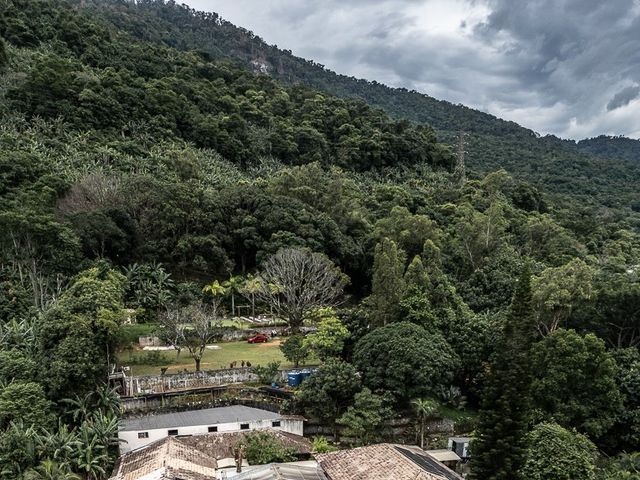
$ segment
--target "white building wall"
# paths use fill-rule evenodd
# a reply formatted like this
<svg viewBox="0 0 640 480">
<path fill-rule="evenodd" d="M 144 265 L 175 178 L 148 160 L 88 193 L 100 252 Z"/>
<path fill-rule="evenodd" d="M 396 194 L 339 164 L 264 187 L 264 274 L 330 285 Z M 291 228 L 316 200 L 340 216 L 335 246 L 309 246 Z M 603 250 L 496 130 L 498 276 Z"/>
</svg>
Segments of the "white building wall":
<svg viewBox="0 0 640 480">
<path fill-rule="evenodd" d="M 209 426 L 217 426 L 217 432 L 249 431 L 262 428 L 271 428 L 303 436 L 303 420 L 299 419 L 282 419 L 257 420 L 246 422 L 240 422 L 194 426 L 176 427 L 138 431 L 119 431 L 120 447 L 120 453 L 123 454 L 130 451 L 144 446 L 168 436 L 168 430 L 178 430 L 178 436 L 183 436 L 207 434 Z M 148 438 L 138 438 L 138 434 L 144 432 L 148 432 Z M 249 423 L 249 429 L 241 430 L 240 426 L 244 423 Z M 280 427 L 273 427 L 271 423 L 275 421 L 280 421 Z"/>
<path fill-rule="evenodd" d="M 280 419 L 281 425 L 278 429 L 283 431 L 301 436 L 303 436 L 304 432 L 304 427 L 303 420 L 298 418 L 295 419 L 289 418 L 285 419 Z"/>
</svg>

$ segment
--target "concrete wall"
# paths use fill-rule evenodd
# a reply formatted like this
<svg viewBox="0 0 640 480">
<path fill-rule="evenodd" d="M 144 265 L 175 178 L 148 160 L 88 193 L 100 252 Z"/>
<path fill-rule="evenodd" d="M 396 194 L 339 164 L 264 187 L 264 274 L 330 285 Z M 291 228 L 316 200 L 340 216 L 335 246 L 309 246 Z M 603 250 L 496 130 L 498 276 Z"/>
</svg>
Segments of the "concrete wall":
<svg viewBox="0 0 640 480">
<path fill-rule="evenodd" d="M 304 432 L 304 423 L 302 419 L 283 418 L 280 419 L 281 425 L 278 429 L 283 431 L 301 436 L 303 436 Z"/>
<path fill-rule="evenodd" d="M 178 436 L 186 436 L 208 434 L 208 426 L 217 426 L 219 432 L 249 431 L 268 427 L 299 435 L 303 434 L 303 419 L 282 418 L 280 419 L 257 420 L 246 422 L 240 422 L 206 425 L 181 427 L 177 426 L 172 428 L 145 430 L 148 434 L 148 438 L 138 438 L 138 434 L 143 431 L 120 431 L 118 435 L 121 441 L 120 446 L 120 453 L 122 454 L 134 449 L 137 449 L 155 441 L 160 440 L 168 436 L 168 430 L 178 429 Z M 249 430 L 241 430 L 240 427 L 241 423 L 249 423 Z M 272 427 L 272 421 L 280 421 L 280 427 Z"/>
<path fill-rule="evenodd" d="M 402 443 L 406 442 L 410 443 L 415 441 L 416 430 L 416 423 L 414 418 L 406 417 L 400 417 L 386 420 L 384 431 L 387 440 Z M 439 419 L 426 422 L 425 426 L 427 434 L 430 438 L 444 436 L 454 435 L 455 423 L 450 419 Z M 334 431 L 333 427 L 328 425 L 317 418 L 309 418 L 304 424 L 304 436 L 308 437 L 319 436 L 324 436 L 333 439 L 334 435 Z M 357 439 L 347 437 L 344 433 L 345 427 L 339 425 L 337 428 L 341 441 L 347 442 L 356 440 Z"/>
</svg>

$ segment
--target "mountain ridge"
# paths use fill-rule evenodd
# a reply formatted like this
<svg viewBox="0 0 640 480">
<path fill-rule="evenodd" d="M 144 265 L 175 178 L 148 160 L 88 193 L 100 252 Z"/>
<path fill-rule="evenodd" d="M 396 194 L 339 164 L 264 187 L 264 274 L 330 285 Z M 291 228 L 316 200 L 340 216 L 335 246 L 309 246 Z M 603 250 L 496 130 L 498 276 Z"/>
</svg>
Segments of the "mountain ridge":
<svg viewBox="0 0 640 480">
<path fill-rule="evenodd" d="M 393 117 L 428 124 L 434 128 L 442 141 L 456 146 L 461 132 L 465 134 L 464 151 L 468 172 L 475 177 L 503 168 L 516 177 L 523 179 L 561 200 L 568 196 L 580 198 L 582 204 L 591 208 L 621 208 L 630 213 L 640 210 L 635 187 L 640 178 L 640 161 L 630 161 L 634 154 L 600 156 L 586 143 L 564 140 L 552 135 L 542 136 L 520 125 L 462 105 L 457 105 L 417 92 L 338 74 L 313 61 L 294 56 L 291 51 L 269 45 L 251 31 L 234 25 L 216 13 L 199 12 L 187 6 L 161 0 L 74 0 L 77 4 L 139 39 L 183 50 L 196 50 L 209 57 L 237 62 L 254 72 L 265 73 L 265 68 L 272 78 L 289 85 L 304 85 L 341 97 L 355 97 L 384 110 Z"/>
<path fill-rule="evenodd" d="M 89 2 L 96 6 L 102 4 L 117 4 L 124 8 L 132 7 L 156 13 L 159 19 L 168 20 L 164 15 L 168 13 L 178 13 L 185 22 L 194 21 L 197 28 L 209 28 L 214 25 L 223 33 L 233 31 L 240 33 L 245 36 L 244 42 L 239 44 L 227 53 L 219 49 L 218 55 L 239 60 L 249 67 L 253 68 L 254 73 L 268 74 L 281 81 L 292 84 L 301 83 L 335 93 L 340 96 L 355 95 L 349 91 L 339 92 L 339 85 L 348 82 L 365 86 L 373 90 L 388 91 L 403 95 L 415 101 L 419 98 L 430 102 L 432 110 L 443 109 L 453 109 L 459 111 L 462 118 L 465 114 L 480 118 L 485 118 L 511 128 L 510 133 L 521 133 L 526 132 L 531 136 L 544 138 L 548 137 L 576 144 L 592 139 L 571 139 L 552 134 L 543 135 L 514 121 L 505 119 L 479 109 L 431 96 L 427 93 L 403 87 L 393 87 L 377 81 L 346 75 L 333 70 L 318 62 L 296 55 L 290 50 L 267 42 L 252 31 L 236 25 L 222 17 L 219 13 L 199 11 L 171 0 L 137 0 L 82 0 L 85 8 Z M 425 111 L 423 117 L 417 116 L 411 120 L 430 124 L 439 131 L 461 130 L 460 118 L 455 124 L 445 122 L 440 118 Z M 184 40 L 180 42 L 167 38 L 163 39 L 147 37 L 147 40 L 156 41 L 161 40 L 169 46 L 180 49 L 197 47 Z M 325 75 L 324 83 L 318 80 L 312 81 L 308 78 L 310 70 Z M 640 141 L 630 137 L 601 134 L 592 138 L 624 138 L 634 141 Z M 469 133 L 476 133 L 478 129 L 476 124 L 470 124 L 461 129 Z M 174 17 L 171 22 L 164 24 L 167 33 L 176 28 Z M 210 45 L 199 46 L 207 49 L 207 53 L 214 53 Z M 364 99 L 376 104 L 375 99 L 360 97 Z M 330 84 L 330 77 L 335 77 L 334 85 Z M 126 29 L 126 23 L 118 26 Z M 111 17 L 117 25 L 116 16 Z M 211 39 L 221 40 L 214 35 Z M 496 133 L 489 130 L 483 133 Z"/>
</svg>

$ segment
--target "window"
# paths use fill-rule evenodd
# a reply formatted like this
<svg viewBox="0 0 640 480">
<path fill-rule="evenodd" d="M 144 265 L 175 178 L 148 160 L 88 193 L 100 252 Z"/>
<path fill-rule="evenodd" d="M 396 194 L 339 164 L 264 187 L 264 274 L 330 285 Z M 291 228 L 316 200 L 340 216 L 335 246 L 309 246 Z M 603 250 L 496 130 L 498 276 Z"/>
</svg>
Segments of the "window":
<svg viewBox="0 0 640 480">
<path fill-rule="evenodd" d="M 178 430 L 176 429 L 171 429 L 173 430 L 168 430 L 168 435 L 171 436 L 177 436 L 178 434 Z"/>
<path fill-rule="evenodd" d="M 249 423 L 243 423 L 241 424 L 240 425 L 240 429 L 243 430 L 248 430 L 249 428 Z"/>
<path fill-rule="evenodd" d="M 139 432 L 138 434 L 138 438 L 140 439 L 149 438 L 149 433 L 147 432 Z"/>
<path fill-rule="evenodd" d="M 281 422 L 279 421 L 272 421 L 272 427 L 279 427 L 281 426 Z"/>
<path fill-rule="evenodd" d="M 208 428 L 208 432 L 216 432 L 218 431 L 218 427 L 216 426 L 209 426 Z"/>
</svg>

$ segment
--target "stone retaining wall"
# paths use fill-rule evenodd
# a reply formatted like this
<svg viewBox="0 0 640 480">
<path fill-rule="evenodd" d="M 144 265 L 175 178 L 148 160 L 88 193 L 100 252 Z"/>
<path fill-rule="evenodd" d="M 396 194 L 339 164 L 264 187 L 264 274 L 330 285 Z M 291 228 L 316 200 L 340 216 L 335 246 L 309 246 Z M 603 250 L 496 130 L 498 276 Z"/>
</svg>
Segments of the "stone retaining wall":
<svg viewBox="0 0 640 480">
<path fill-rule="evenodd" d="M 250 382 L 254 382 L 258 380 L 257 374 L 253 373 L 250 367 L 242 368 L 222 369 L 198 372 L 158 375 L 135 376 L 126 378 L 126 387 L 125 396 L 132 396 L 143 394 L 159 393 L 201 387 Z M 300 369 L 287 369 L 279 371 L 277 381 L 281 384 L 286 384 L 289 373 Z"/>
</svg>

